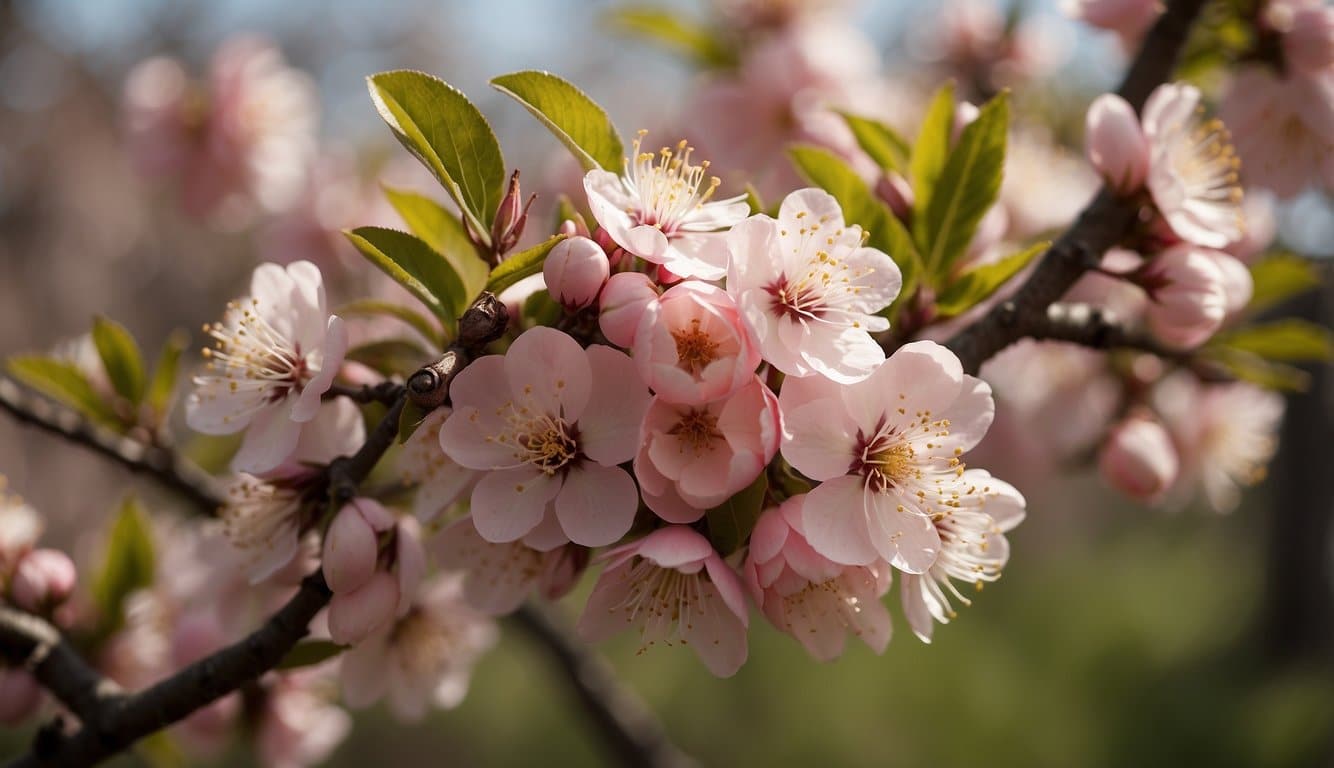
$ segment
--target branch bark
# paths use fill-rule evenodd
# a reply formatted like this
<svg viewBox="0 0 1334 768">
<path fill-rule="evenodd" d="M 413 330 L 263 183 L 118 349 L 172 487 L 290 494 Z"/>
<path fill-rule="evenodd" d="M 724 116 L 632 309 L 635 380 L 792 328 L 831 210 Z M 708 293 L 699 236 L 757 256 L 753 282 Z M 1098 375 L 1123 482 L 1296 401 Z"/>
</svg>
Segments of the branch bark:
<svg viewBox="0 0 1334 768">
<path fill-rule="evenodd" d="M 1047 308 L 1062 297 L 1085 272 L 1097 265 L 1103 254 L 1120 242 L 1137 220 L 1138 205 L 1119 199 L 1105 186 L 1070 227 L 1044 255 L 1037 268 L 1013 298 L 998 305 L 977 322 L 952 337 L 946 344 L 960 357 L 965 371 L 975 374 L 983 362 L 1019 339 L 1032 336 L 1045 322 Z M 1150 30 L 1117 92 L 1139 111 L 1153 89 L 1170 77 L 1193 22 L 1206 0 L 1173 0 Z"/>
</svg>

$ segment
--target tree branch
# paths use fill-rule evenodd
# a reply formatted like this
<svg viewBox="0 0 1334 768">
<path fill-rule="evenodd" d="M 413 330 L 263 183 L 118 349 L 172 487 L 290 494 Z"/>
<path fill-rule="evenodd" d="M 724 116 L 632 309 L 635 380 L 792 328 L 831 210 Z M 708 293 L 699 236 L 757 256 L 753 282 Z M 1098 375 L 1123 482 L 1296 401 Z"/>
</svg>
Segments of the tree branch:
<svg viewBox="0 0 1334 768">
<path fill-rule="evenodd" d="M 1083 274 L 1098 263 L 1102 255 L 1120 242 L 1137 220 L 1138 206 L 1132 202 L 1120 200 L 1105 186 L 1073 224 L 1046 253 L 1037 268 L 1012 299 L 999 304 L 977 322 L 952 337 L 946 344 L 960 357 L 965 371 L 975 374 L 985 360 L 1014 342 L 1029 335 L 1043 323 L 1047 308 L 1062 297 Z M 1153 89 L 1170 77 L 1193 22 L 1206 0 L 1172 0 L 1146 36 L 1117 93 L 1139 110 Z"/>
<path fill-rule="evenodd" d="M 112 460 L 135 473 L 149 475 L 159 483 L 196 505 L 212 512 L 220 506 L 225 497 L 215 479 L 195 465 L 180 458 L 170 450 L 138 441 L 94 424 L 77 412 L 27 392 L 7 376 L 0 374 L 0 406 L 17 420 L 63 438 Z"/>
<path fill-rule="evenodd" d="M 1056 303 L 1049 306 L 1042 315 L 1034 315 L 1025 324 L 1023 329 L 1025 337 L 1041 340 L 1065 341 L 1096 349 L 1133 349 L 1151 353 L 1167 359 L 1188 363 L 1191 358 L 1190 354 L 1168 347 L 1149 335 L 1129 328 L 1099 306 L 1080 303 Z"/>
<path fill-rule="evenodd" d="M 87 722 L 95 722 L 103 707 L 123 695 L 119 687 L 89 666 L 62 636 L 58 629 L 39 617 L 0 604 L 0 655 L 13 666 L 25 669 L 46 689 L 71 711 Z"/>
</svg>

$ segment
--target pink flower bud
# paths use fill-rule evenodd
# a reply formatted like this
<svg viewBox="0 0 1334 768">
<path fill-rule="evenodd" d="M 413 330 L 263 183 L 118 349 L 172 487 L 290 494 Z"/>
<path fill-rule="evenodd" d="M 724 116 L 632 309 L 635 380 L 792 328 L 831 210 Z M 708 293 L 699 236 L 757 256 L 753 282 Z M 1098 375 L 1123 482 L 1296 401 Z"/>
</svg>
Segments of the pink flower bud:
<svg viewBox="0 0 1334 768">
<path fill-rule="evenodd" d="M 20 560 L 11 580 L 10 588 L 14 603 L 25 610 L 36 612 L 44 611 L 61 603 L 71 594 L 77 579 L 76 567 L 69 557 L 62 552 L 51 549 L 37 549 L 28 553 Z"/>
<path fill-rule="evenodd" d="M 377 570 L 361 588 L 347 593 L 336 593 L 330 602 L 328 613 L 328 626 L 331 639 L 338 644 L 357 644 L 391 621 L 395 615 L 400 596 L 398 580 L 392 574 Z"/>
<path fill-rule="evenodd" d="M 1116 94 L 1103 94 L 1094 101 L 1088 111 L 1086 121 L 1086 149 L 1090 161 L 1112 188 L 1122 195 L 1132 194 L 1143 186 L 1149 170 L 1149 143 L 1141 128 L 1140 121 L 1130 104 Z"/>
<path fill-rule="evenodd" d="M 605 337 L 614 344 L 624 347 L 630 347 L 644 311 L 650 303 L 658 298 L 658 293 L 652 280 L 642 273 L 624 272 L 612 276 L 607 282 L 599 298 L 600 307 L 599 326 Z"/>
<path fill-rule="evenodd" d="M 1225 296 L 1226 313 L 1230 316 L 1244 309 L 1252 297 L 1254 285 L 1252 276 L 1248 268 L 1237 259 L 1226 253 L 1205 249 L 1200 250 L 1210 257 L 1219 269 L 1223 279 L 1222 284 Z"/>
<path fill-rule="evenodd" d="M 351 592 L 360 588 L 368 582 L 375 571 L 378 554 L 378 539 L 375 531 L 353 502 L 346 505 L 338 512 L 325 535 L 323 547 L 323 567 L 326 581 L 333 592 L 338 594 Z"/>
<path fill-rule="evenodd" d="M 878 197 L 888 205 L 897 218 L 906 222 L 910 219 L 914 202 L 914 197 L 911 187 L 903 176 L 893 171 L 889 171 L 882 174 L 877 182 L 875 190 Z"/>
<path fill-rule="evenodd" d="M 1314 75 L 1334 66 L 1334 8 L 1315 6 L 1300 7 L 1293 12 L 1291 27 L 1283 36 L 1282 43 L 1286 61 L 1290 68 L 1301 74 Z"/>
<path fill-rule="evenodd" d="M 582 309 L 593 304 L 610 274 L 610 265 L 606 254 L 596 242 L 587 238 L 575 236 L 562 241 L 553 248 L 545 261 L 543 272 L 548 289 L 552 297 L 570 311 Z"/>
<path fill-rule="evenodd" d="M 32 675 L 23 670 L 5 667 L 0 667 L 0 723 L 15 726 L 35 713 L 41 702 L 41 689 Z"/>
<path fill-rule="evenodd" d="M 1221 325 L 1226 314 L 1227 302 L 1223 274 L 1212 258 L 1201 249 L 1189 244 L 1180 244 L 1160 253 L 1139 272 L 1139 283 L 1149 291 L 1152 300 L 1146 310 L 1148 324 L 1153 333 L 1166 344 L 1181 348 L 1192 348 L 1206 341 Z"/>
<path fill-rule="evenodd" d="M 1179 465 L 1178 455 L 1166 430 L 1158 421 L 1147 415 L 1138 414 L 1129 417 L 1113 429 L 1101 451 L 1099 466 L 1102 476 L 1111 486 L 1140 501 L 1151 502 L 1159 498 L 1176 479 Z"/>
<path fill-rule="evenodd" d="M 507 253 L 517 244 L 524 231 L 528 210 L 537 196 L 530 197 L 526 204 L 522 204 L 522 196 L 519 180 L 520 173 L 516 169 L 511 176 L 507 192 L 499 205 L 492 227 L 491 235 L 493 252 L 500 256 Z"/>
</svg>

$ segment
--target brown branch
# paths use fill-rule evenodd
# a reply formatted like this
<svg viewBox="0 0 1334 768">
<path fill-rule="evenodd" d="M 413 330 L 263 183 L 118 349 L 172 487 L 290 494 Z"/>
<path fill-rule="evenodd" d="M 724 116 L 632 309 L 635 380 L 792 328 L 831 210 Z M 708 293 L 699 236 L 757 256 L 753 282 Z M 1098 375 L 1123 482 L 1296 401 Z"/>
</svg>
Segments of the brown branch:
<svg viewBox="0 0 1334 768">
<path fill-rule="evenodd" d="M 1101 307 L 1079 303 L 1056 303 L 1048 307 L 1045 312 L 1028 323 L 1024 334 L 1032 339 L 1069 342 L 1096 349 L 1133 349 L 1151 353 L 1164 358 L 1185 363 L 1190 361 L 1191 354 L 1165 346 L 1149 335 L 1126 326 Z"/>
<path fill-rule="evenodd" d="M 39 683 L 71 711 L 87 722 L 93 722 L 106 704 L 123 696 L 119 687 L 92 668 L 62 636 L 58 629 L 39 617 L 0 604 L 0 656 L 13 666 L 25 669 L 33 675 Z"/>
<path fill-rule="evenodd" d="M 197 466 L 182 459 L 166 448 L 147 444 L 94 424 L 79 413 L 27 392 L 7 376 L 0 374 L 0 407 L 17 420 L 63 438 L 112 460 L 134 473 L 149 475 L 160 484 L 210 512 L 217 509 L 225 498 L 216 480 Z"/>
<path fill-rule="evenodd" d="M 617 681 L 614 672 L 605 660 L 571 639 L 568 632 L 542 607 L 525 604 L 513 617 L 513 621 L 531 635 L 551 657 L 558 672 L 563 675 L 582 706 L 620 762 L 630 768 L 685 768 L 698 764 L 673 744 L 641 700 Z"/>
<path fill-rule="evenodd" d="M 375 384 L 366 384 L 357 386 L 334 383 L 324 395 L 325 400 L 341 397 L 347 398 L 361 404 L 378 403 L 385 405 L 392 405 L 403 392 L 403 384 L 388 380 Z"/>
<path fill-rule="evenodd" d="M 1133 202 L 1119 199 L 1105 187 L 1069 228 L 1047 252 L 1037 268 L 1013 298 L 996 306 L 977 322 L 955 335 L 946 343 L 959 357 L 966 371 L 976 373 L 981 364 L 1005 347 L 1022 338 L 1029 336 L 1045 322 L 1046 309 L 1061 298 L 1084 273 L 1096 265 L 1106 251 L 1119 244 L 1138 219 L 1138 206 Z M 1170 77 L 1193 22 L 1206 0 L 1172 0 L 1146 37 L 1117 92 L 1138 110 L 1155 87 Z"/>
</svg>

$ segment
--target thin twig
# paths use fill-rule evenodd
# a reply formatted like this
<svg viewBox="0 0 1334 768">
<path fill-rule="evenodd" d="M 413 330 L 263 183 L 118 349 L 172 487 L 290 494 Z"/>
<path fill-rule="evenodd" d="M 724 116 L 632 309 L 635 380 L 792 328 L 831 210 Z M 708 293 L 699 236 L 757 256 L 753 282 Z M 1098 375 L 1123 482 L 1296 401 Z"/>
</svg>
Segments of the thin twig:
<svg viewBox="0 0 1334 768">
<path fill-rule="evenodd" d="M 0 656 L 12 665 L 29 671 L 37 681 L 71 711 L 86 722 L 95 721 L 105 704 L 124 695 L 119 687 L 92 668 L 62 636 L 58 629 L 39 617 L 0 604 Z"/>
</svg>

